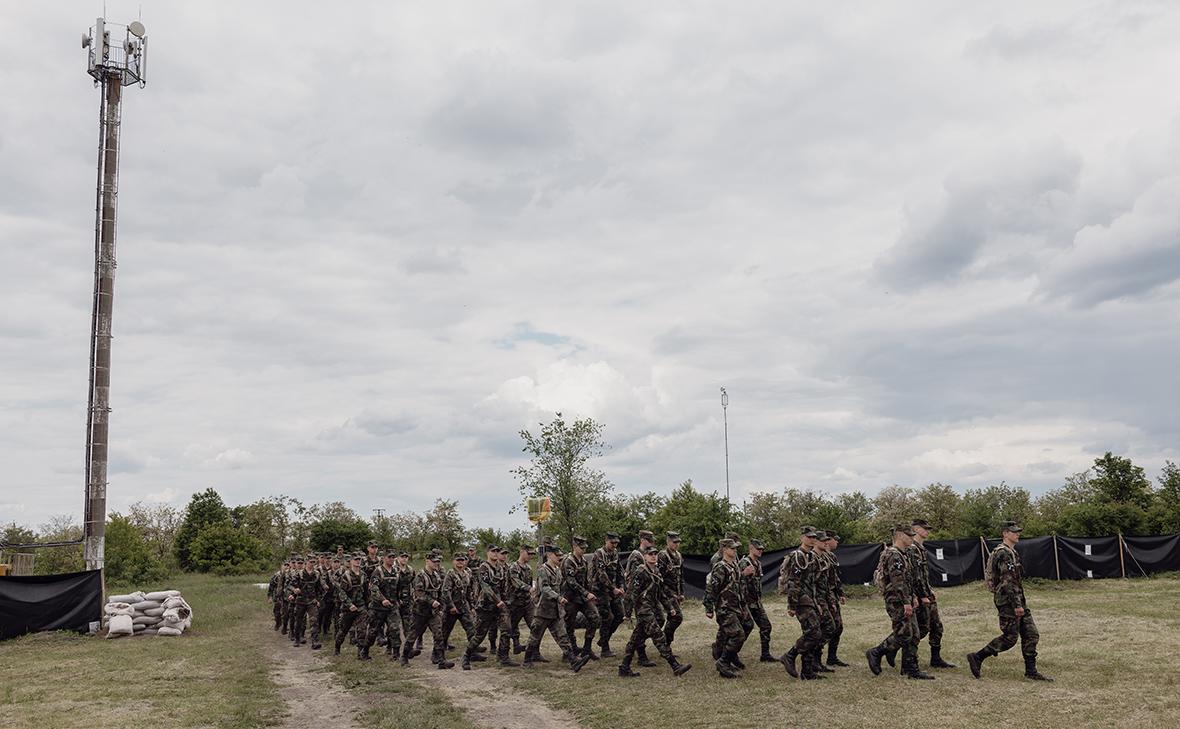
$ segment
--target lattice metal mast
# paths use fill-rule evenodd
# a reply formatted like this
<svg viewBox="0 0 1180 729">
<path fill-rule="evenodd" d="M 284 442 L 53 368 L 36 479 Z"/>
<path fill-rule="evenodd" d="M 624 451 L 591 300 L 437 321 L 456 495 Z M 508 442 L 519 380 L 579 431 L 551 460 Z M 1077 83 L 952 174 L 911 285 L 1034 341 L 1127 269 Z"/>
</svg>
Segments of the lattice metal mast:
<svg viewBox="0 0 1180 729">
<path fill-rule="evenodd" d="M 125 86 L 145 84 L 146 34 L 143 24 L 136 20 L 125 27 L 107 23 L 99 17 L 89 33 L 83 35 L 82 47 L 88 50 L 88 72 L 101 90 L 99 112 L 99 146 L 97 174 L 95 241 L 95 268 L 93 296 L 85 462 L 86 498 L 83 526 L 84 557 L 87 569 L 103 569 L 104 555 L 109 434 L 111 346 L 114 284 L 118 174 L 122 90 Z"/>
</svg>

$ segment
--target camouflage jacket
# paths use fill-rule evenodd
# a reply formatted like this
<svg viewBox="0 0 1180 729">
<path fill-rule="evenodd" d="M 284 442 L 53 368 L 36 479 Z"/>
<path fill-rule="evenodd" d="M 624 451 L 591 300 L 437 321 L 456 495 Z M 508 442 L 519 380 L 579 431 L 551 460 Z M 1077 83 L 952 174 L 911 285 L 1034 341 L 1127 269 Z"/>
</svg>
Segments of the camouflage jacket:
<svg viewBox="0 0 1180 729">
<path fill-rule="evenodd" d="M 928 556 L 925 547 L 915 542 L 904 551 L 911 570 L 911 582 L 914 588 L 915 596 L 922 598 L 931 596 L 932 592 L 929 580 Z"/>
<path fill-rule="evenodd" d="M 637 618 L 644 619 L 654 618 L 658 622 L 663 621 L 662 606 L 665 599 L 663 580 L 655 569 L 643 564 L 631 571 L 627 589 L 629 598 L 634 606 L 634 613 Z"/>
<path fill-rule="evenodd" d="M 579 557 L 571 552 L 564 557 L 561 564 L 562 575 L 563 594 L 571 604 L 585 602 L 587 594 L 593 592 L 590 585 L 589 566 L 584 556 Z"/>
<path fill-rule="evenodd" d="M 302 604 L 308 604 L 322 599 L 324 592 L 321 576 L 315 571 L 309 572 L 305 569 L 298 572 L 292 580 L 291 588 L 295 602 Z M 298 589 L 298 593 L 293 592 Z"/>
<path fill-rule="evenodd" d="M 371 559 L 366 555 L 362 560 L 362 571 L 367 578 L 371 577 L 372 573 L 377 567 L 381 566 L 381 559 Z"/>
<path fill-rule="evenodd" d="M 1023 567 L 1018 554 L 1015 550 L 1002 543 L 993 550 L 991 561 L 993 572 L 993 583 L 995 587 L 994 598 L 994 604 L 999 608 L 1007 608 L 1026 607 L 1025 598 L 1022 585 Z"/>
<path fill-rule="evenodd" d="M 362 571 L 355 573 L 350 570 L 346 570 L 336 580 L 336 601 L 344 611 L 348 611 L 350 607 L 354 605 L 359 609 L 365 609 L 367 601 L 367 579 Z"/>
<path fill-rule="evenodd" d="M 737 562 L 728 562 L 723 559 L 712 567 L 703 604 L 707 612 L 717 613 L 718 615 L 735 613 L 740 614 L 746 610 L 746 604 L 743 595 L 745 588 L 739 566 Z"/>
<path fill-rule="evenodd" d="M 605 599 L 612 599 L 614 589 L 620 589 L 624 588 L 623 572 L 617 550 L 606 551 L 605 547 L 601 547 L 590 555 L 591 588 L 596 595 L 600 594 Z"/>
<path fill-rule="evenodd" d="M 470 570 L 465 568 L 461 570 L 452 569 L 445 575 L 442 587 L 442 601 L 448 611 L 453 608 L 462 613 L 470 612 L 471 606 L 472 584 L 473 578 Z"/>
<path fill-rule="evenodd" d="M 563 590 L 561 568 L 544 564 L 537 570 L 536 588 L 535 616 L 544 619 L 556 619 L 559 614 L 559 603 Z"/>
<path fill-rule="evenodd" d="M 531 566 L 526 563 L 522 564 L 518 561 L 514 561 L 507 567 L 505 603 L 522 607 L 528 604 L 534 576 Z"/>
<path fill-rule="evenodd" d="M 845 594 L 839 570 L 840 564 L 834 552 L 828 552 L 825 554 L 830 566 L 829 582 L 830 588 L 830 599 L 835 602 L 845 597 Z"/>
<path fill-rule="evenodd" d="M 780 583 L 780 591 L 786 595 L 789 608 L 793 610 L 803 607 L 814 607 L 816 603 L 816 579 L 818 564 L 814 553 L 798 548 L 786 555 L 781 566 Z"/>
<path fill-rule="evenodd" d="M 739 573 L 743 572 L 747 566 L 752 566 L 754 570 L 753 574 L 748 576 L 742 574 L 743 596 L 747 606 L 760 604 L 762 596 L 762 588 L 763 570 L 760 560 L 747 555 L 738 560 L 738 567 Z"/>
<path fill-rule="evenodd" d="M 884 584 L 882 592 L 886 603 L 896 603 L 907 604 L 911 603 L 914 596 L 914 587 L 912 583 L 912 572 L 908 560 L 902 550 L 892 546 L 886 546 L 882 557 Z"/>
<path fill-rule="evenodd" d="M 411 589 L 412 608 L 415 615 L 429 615 L 440 609 L 444 602 L 442 592 L 444 577 L 440 569 L 429 571 L 424 569 L 416 573 L 413 579 Z M 440 608 L 435 608 L 433 604 L 436 600 L 440 604 Z"/>
<path fill-rule="evenodd" d="M 411 599 L 411 588 L 415 575 L 415 569 L 409 564 L 403 566 L 395 561 L 394 568 L 398 575 L 397 595 L 401 604 L 407 604 Z"/>
<path fill-rule="evenodd" d="M 272 575 L 269 581 L 267 593 L 268 598 L 274 600 L 281 600 L 284 593 L 283 585 L 285 576 L 282 570 L 278 570 Z"/>
<path fill-rule="evenodd" d="M 398 583 L 399 577 L 396 566 L 388 570 L 382 565 L 376 568 L 368 578 L 369 607 L 373 609 L 386 610 L 399 610 Z M 384 599 L 392 603 L 391 607 L 385 607 L 382 603 Z"/>
<path fill-rule="evenodd" d="M 644 565 L 644 561 L 642 553 L 637 549 L 631 552 L 627 557 L 623 565 L 622 574 L 623 583 L 625 590 L 630 583 L 630 576 L 635 570 Z"/>
<path fill-rule="evenodd" d="M 666 549 L 659 552 L 657 559 L 657 567 L 664 584 L 664 590 L 666 598 L 683 597 L 684 593 L 683 568 L 683 557 L 679 551 L 673 551 Z"/>
<path fill-rule="evenodd" d="M 482 561 L 474 575 L 476 583 L 474 588 L 476 595 L 475 607 L 480 610 L 488 611 L 497 609 L 496 605 L 503 600 L 503 581 L 498 567 L 486 561 Z"/>
</svg>

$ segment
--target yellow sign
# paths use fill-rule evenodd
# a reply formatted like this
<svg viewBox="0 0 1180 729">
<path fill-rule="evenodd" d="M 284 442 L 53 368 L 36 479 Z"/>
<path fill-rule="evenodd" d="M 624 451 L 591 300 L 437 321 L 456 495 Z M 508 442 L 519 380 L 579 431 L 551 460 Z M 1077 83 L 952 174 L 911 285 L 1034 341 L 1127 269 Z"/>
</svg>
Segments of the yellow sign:
<svg viewBox="0 0 1180 729">
<path fill-rule="evenodd" d="M 547 496 L 542 498 L 528 498 L 526 501 L 529 521 L 535 523 L 542 523 L 548 520 L 551 515 L 551 501 Z"/>
</svg>

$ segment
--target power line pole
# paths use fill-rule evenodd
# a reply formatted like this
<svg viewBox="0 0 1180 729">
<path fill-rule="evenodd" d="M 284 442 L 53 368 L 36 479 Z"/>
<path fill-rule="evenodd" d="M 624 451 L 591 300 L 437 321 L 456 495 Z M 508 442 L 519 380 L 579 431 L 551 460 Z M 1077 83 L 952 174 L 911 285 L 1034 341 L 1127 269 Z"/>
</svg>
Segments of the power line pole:
<svg viewBox="0 0 1180 729">
<path fill-rule="evenodd" d="M 721 387 L 721 403 L 723 410 L 723 417 L 724 439 L 725 463 L 726 493 L 727 503 L 730 503 L 730 486 L 729 469 L 728 446 L 727 419 L 727 408 L 729 401 L 728 394 L 725 387 Z"/>
<path fill-rule="evenodd" d="M 88 50 L 88 73 L 101 89 L 99 112 L 99 149 L 97 173 L 95 243 L 95 268 L 93 293 L 86 445 L 86 499 L 83 528 L 84 560 L 88 570 L 103 570 L 109 442 L 110 378 L 116 230 L 122 87 L 145 83 L 146 33 L 142 23 L 135 21 L 125 27 L 107 23 L 99 17 L 91 31 L 83 36 L 82 47 Z M 124 37 L 112 43 L 112 32 L 119 33 Z"/>
</svg>

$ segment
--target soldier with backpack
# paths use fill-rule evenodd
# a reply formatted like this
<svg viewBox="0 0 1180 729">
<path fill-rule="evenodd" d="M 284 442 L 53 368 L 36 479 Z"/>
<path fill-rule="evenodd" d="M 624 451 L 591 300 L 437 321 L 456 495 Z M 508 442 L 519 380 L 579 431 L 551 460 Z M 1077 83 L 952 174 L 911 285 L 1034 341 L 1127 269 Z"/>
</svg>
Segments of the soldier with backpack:
<svg viewBox="0 0 1180 729">
<path fill-rule="evenodd" d="M 1027 607 L 1022 585 L 1023 568 L 1015 547 L 1019 540 L 1021 528 L 1016 522 L 1006 521 L 1002 528 L 1002 542 L 990 555 L 986 564 L 984 577 L 986 586 L 994 595 L 994 603 L 998 611 L 1001 634 L 977 652 L 968 654 L 967 658 L 972 675 L 977 679 L 981 677 L 981 665 L 985 659 L 1012 648 L 1019 640 L 1025 664 L 1025 677 L 1032 680 L 1049 681 L 1053 680 L 1037 671 L 1036 661 L 1039 633 L 1033 620 L 1031 612 Z"/>
<path fill-rule="evenodd" d="M 881 659 L 898 649 L 902 651 L 902 673 L 912 679 L 931 680 L 935 678 L 918 668 L 916 651 L 918 630 L 915 615 L 918 602 L 910 564 L 904 552 L 913 542 L 914 532 L 911 526 L 902 523 L 894 527 L 892 534 L 892 544 L 884 549 L 874 574 L 874 581 L 884 597 L 886 609 L 891 621 L 891 633 L 877 646 L 866 652 L 869 668 L 875 676 L 881 673 Z"/>
</svg>

